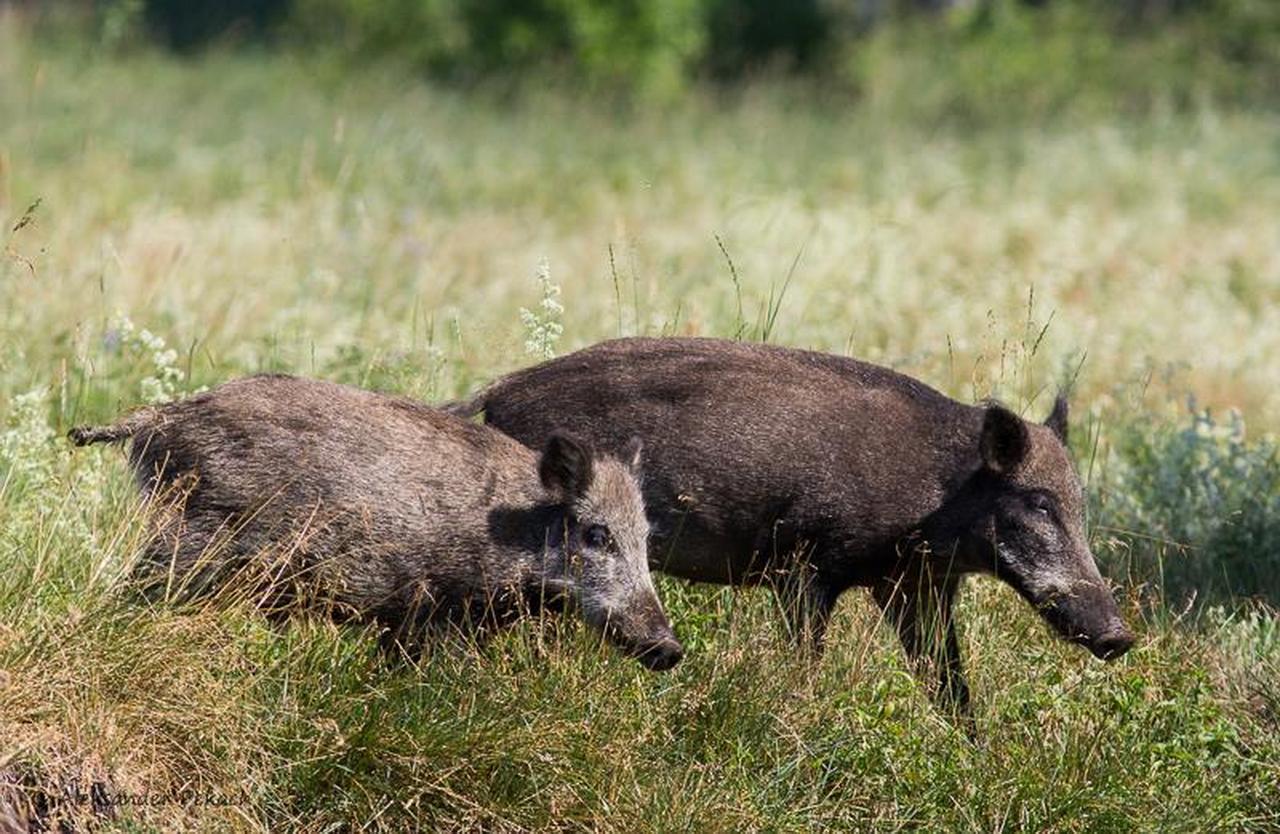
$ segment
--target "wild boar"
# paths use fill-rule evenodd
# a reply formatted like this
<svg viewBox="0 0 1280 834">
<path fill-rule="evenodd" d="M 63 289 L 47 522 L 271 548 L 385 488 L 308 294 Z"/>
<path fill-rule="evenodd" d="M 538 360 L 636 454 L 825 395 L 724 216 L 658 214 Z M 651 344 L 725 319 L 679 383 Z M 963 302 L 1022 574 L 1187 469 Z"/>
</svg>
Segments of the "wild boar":
<svg viewBox="0 0 1280 834">
<path fill-rule="evenodd" d="M 1068 404 L 1060 397 L 1044 425 L 1030 424 L 999 404 L 965 405 L 901 373 L 849 358 L 782 347 L 702 338 L 632 338 L 606 342 L 504 377 L 470 400 L 446 407 L 462 417 L 483 413 L 486 422 L 526 444 L 538 444 L 560 426 L 605 449 L 619 449 L 629 436 L 639 435 L 646 448 L 645 498 L 653 527 L 650 546 L 652 567 L 685 579 L 736 585 L 769 584 L 779 596 L 792 635 L 818 652 L 835 601 L 850 586 L 867 586 L 897 631 L 913 665 L 936 664 L 941 701 L 965 712 L 970 700 L 951 611 L 959 581 L 969 572 L 991 573 L 1013 586 L 1062 636 L 1109 660 L 1124 653 L 1133 641 L 1086 542 L 1083 489 L 1066 450 Z"/>
<path fill-rule="evenodd" d="M 500 627 L 525 612 L 570 604 L 611 642 L 655 671 L 671 668 L 683 655 L 657 596 L 647 566 L 648 525 L 639 484 L 639 446 L 617 445 L 623 458 L 596 455 L 589 444 L 554 430 L 540 440 L 541 456 L 497 431 L 405 399 L 320 381 L 272 375 L 237 380 L 179 402 L 141 409 L 110 427 L 72 429 L 70 437 L 77 445 L 131 440 L 129 459 L 142 492 L 160 504 L 139 576 L 198 594 L 209 592 L 263 553 L 275 553 L 269 569 L 281 574 L 271 593 L 295 594 L 299 579 L 335 616 L 373 618 L 394 635 L 419 635 L 436 626 Z"/>
</svg>

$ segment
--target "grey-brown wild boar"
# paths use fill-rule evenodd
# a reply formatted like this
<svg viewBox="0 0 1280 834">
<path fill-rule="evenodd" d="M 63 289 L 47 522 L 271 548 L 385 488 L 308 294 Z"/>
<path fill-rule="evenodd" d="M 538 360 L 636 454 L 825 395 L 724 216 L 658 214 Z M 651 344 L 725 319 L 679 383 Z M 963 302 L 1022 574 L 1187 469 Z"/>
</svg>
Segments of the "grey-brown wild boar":
<svg viewBox="0 0 1280 834">
<path fill-rule="evenodd" d="M 373 618 L 397 635 L 412 635 L 439 624 L 499 626 L 530 610 L 569 603 L 610 641 L 655 671 L 673 667 L 683 655 L 658 599 L 647 566 L 648 525 L 638 479 L 639 446 L 618 445 L 624 458 L 594 455 L 590 446 L 566 434 L 551 431 L 540 442 L 541 456 L 503 434 L 411 401 L 330 383 L 273 375 L 237 380 L 181 401 L 140 410 L 109 427 L 73 429 L 70 436 L 79 445 L 130 440 L 129 459 L 143 493 L 158 502 L 156 528 L 141 567 L 143 575 L 201 591 L 210 589 L 252 559 L 273 551 L 278 568 L 306 585 L 335 615 Z"/>
<path fill-rule="evenodd" d="M 1060 397 L 1045 425 L 1030 424 L 1000 405 L 966 406 L 907 376 L 853 359 L 774 346 L 710 339 L 638 338 L 609 341 L 510 375 L 450 410 L 467 417 L 483 411 L 486 421 L 526 444 L 538 444 L 560 425 L 604 449 L 619 449 L 629 436 L 639 435 L 646 449 L 645 497 L 653 526 L 651 565 L 686 579 L 731 584 L 770 584 L 778 594 L 792 633 L 819 649 L 836 598 L 850 586 L 869 586 L 914 663 L 928 657 L 938 665 L 943 703 L 965 710 L 970 700 L 951 611 L 959 580 L 970 572 L 990 572 L 1015 587 L 1059 633 L 1105 659 L 1122 655 L 1133 643 L 1085 540 L 1083 489 L 1067 453 L 1067 404 Z"/>
</svg>

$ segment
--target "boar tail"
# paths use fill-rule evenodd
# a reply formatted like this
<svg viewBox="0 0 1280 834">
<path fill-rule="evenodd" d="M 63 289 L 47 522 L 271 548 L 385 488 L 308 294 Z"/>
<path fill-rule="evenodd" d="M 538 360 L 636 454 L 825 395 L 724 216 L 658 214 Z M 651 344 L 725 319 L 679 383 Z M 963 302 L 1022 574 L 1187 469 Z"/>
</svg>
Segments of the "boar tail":
<svg viewBox="0 0 1280 834">
<path fill-rule="evenodd" d="M 68 433 L 68 438 L 77 446 L 85 446 L 98 443 L 118 443 L 129 439 L 141 430 L 154 423 L 155 413 L 152 409 L 143 409 L 113 424 L 105 426 L 80 426 L 72 428 Z"/>
</svg>

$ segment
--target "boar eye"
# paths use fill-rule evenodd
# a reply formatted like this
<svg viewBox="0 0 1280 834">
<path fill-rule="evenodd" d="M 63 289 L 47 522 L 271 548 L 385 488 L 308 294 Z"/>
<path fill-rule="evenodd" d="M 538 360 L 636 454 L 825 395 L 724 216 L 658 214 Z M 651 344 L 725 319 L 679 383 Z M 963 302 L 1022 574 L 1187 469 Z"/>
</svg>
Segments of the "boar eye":
<svg viewBox="0 0 1280 834">
<path fill-rule="evenodd" d="M 1048 496 L 1042 493 L 1032 493 L 1028 500 L 1029 505 L 1032 510 L 1046 517 L 1054 517 L 1054 507 L 1053 500 Z"/>
<path fill-rule="evenodd" d="M 611 538 L 610 530 L 605 526 L 600 524 L 591 524 L 584 530 L 583 539 L 586 545 L 594 549 L 600 549 L 605 547 Z"/>
</svg>

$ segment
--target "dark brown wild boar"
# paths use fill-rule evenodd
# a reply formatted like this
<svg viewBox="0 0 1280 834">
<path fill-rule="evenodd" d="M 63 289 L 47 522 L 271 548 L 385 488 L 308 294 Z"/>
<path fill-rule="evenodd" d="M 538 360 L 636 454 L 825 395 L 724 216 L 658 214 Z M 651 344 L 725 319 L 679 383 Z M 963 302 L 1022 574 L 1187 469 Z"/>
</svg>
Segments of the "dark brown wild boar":
<svg viewBox="0 0 1280 834">
<path fill-rule="evenodd" d="M 646 446 L 644 491 L 653 527 L 650 550 L 653 567 L 686 579 L 729 584 L 770 584 L 778 593 L 792 634 L 819 649 L 836 598 L 850 586 L 867 586 L 895 626 L 913 663 L 927 657 L 938 664 L 942 701 L 964 710 L 970 700 L 951 613 L 958 582 L 966 573 L 990 572 L 1015 587 L 1059 633 L 1105 659 L 1122 655 L 1133 643 L 1085 539 L 1083 489 L 1066 450 L 1067 404 L 1060 397 L 1045 425 L 1030 424 L 1000 405 L 969 407 L 907 376 L 853 359 L 787 348 L 710 339 L 632 339 L 609 341 L 512 374 L 450 410 L 467 417 L 483 411 L 486 421 L 526 444 L 540 444 L 559 425 L 604 449 L 616 449 L 636 434 Z"/>
<path fill-rule="evenodd" d="M 298 579 L 335 615 L 374 618 L 397 636 L 411 636 L 438 625 L 498 626 L 542 605 L 569 603 L 609 640 L 653 670 L 674 666 L 683 654 L 659 602 L 647 568 L 647 523 L 638 480 L 639 446 L 617 445 L 625 459 L 594 455 L 589 445 L 556 431 L 541 439 L 541 456 L 499 432 L 407 400 L 333 384 L 281 376 L 262 376 L 235 381 L 182 401 L 141 410 L 108 427 L 74 429 L 70 435 L 77 444 L 131 440 L 129 458 L 143 493 L 159 502 L 156 530 L 141 568 L 143 576 L 197 593 L 209 591 L 265 552 L 283 576 L 273 587 L 296 593 Z"/>
</svg>

